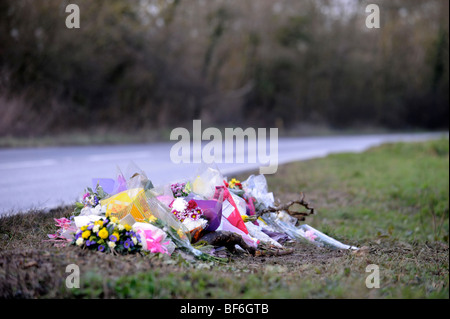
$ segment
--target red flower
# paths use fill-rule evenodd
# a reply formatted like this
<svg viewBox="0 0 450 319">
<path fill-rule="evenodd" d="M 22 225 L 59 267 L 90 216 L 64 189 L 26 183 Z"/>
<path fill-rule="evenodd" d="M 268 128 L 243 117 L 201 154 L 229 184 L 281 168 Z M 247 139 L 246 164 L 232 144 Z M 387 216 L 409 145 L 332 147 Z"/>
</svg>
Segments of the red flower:
<svg viewBox="0 0 450 319">
<path fill-rule="evenodd" d="M 188 203 L 187 209 L 189 210 L 193 210 L 193 209 L 197 208 L 198 205 L 197 204 L 194 200 L 190 200 Z"/>
</svg>

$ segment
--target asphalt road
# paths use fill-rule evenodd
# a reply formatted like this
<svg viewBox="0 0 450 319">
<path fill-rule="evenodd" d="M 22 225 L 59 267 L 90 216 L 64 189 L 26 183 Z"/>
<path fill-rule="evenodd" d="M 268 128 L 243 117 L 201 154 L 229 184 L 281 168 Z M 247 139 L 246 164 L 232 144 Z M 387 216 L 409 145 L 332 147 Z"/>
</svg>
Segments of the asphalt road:
<svg viewBox="0 0 450 319">
<path fill-rule="evenodd" d="M 64 147 L 15 149 L 0 149 L 0 214 L 23 212 L 33 208 L 43 209 L 55 207 L 59 205 L 72 204 L 82 193 L 85 187 L 90 186 L 92 178 L 115 178 L 118 165 L 124 172 L 131 160 L 145 172 L 155 185 L 176 181 L 182 178 L 193 177 L 200 164 L 174 164 L 170 158 L 170 151 L 175 142 L 144 145 Z M 401 141 L 412 142 L 438 138 L 449 133 L 423 133 L 419 134 L 401 134 L 319 137 L 295 138 L 280 138 L 278 142 L 278 165 L 294 161 L 323 157 L 331 153 L 350 152 L 361 152 L 371 147 L 385 143 Z M 257 162 L 253 164 L 217 164 L 223 175 L 228 176 L 244 171 L 253 170 L 266 165 Z"/>
</svg>

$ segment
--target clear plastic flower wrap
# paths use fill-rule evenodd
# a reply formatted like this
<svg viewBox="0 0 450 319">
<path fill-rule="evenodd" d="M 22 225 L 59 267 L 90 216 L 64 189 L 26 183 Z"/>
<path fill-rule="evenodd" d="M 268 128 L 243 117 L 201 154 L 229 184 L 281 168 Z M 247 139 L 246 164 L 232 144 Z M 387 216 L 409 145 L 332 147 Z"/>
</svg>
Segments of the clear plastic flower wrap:
<svg viewBox="0 0 450 319">
<path fill-rule="evenodd" d="M 196 175 L 193 179 L 192 186 L 192 192 L 199 195 L 204 197 L 206 199 L 211 199 L 214 195 L 216 190 L 216 186 L 223 186 L 224 179 L 222 175 L 219 170 L 208 166 L 201 166 Z"/>
<path fill-rule="evenodd" d="M 291 238 L 300 242 L 307 242 L 319 247 L 324 247 L 334 249 L 351 249 L 356 250 L 356 247 L 344 244 L 328 236 L 306 224 L 298 226 L 295 225 L 296 221 L 297 220 L 283 211 L 275 213 L 264 214 L 262 218 L 267 223 L 275 229 L 275 230 L 286 233 Z"/>
<path fill-rule="evenodd" d="M 147 176 L 145 172 L 141 169 L 133 162 L 131 162 L 128 166 L 126 172 L 127 181 L 126 179 L 127 189 L 142 188 L 146 190 L 151 189 L 154 187 L 152 183 Z"/>
<path fill-rule="evenodd" d="M 266 209 L 274 204 L 274 198 L 273 193 L 269 193 L 266 179 L 264 175 L 250 175 L 247 180 L 242 183 L 243 189 L 248 196 L 252 197 L 256 200 L 255 207 L 256 211 L 258 211 Z"/>
<path fill-rule="evenodd" d="M 149 222 L 165 231 L 177 247 L 201 260 L 207 261 L 226 262 L 227 259 L 212 256 L 201 251 L 195 248 L 191 245 L 191 240 L 189 231 L 171 212 L 168 207 L 161 203 L 152 192 L 148 191 L 146 192 L 148 205 L 153 216 L 149 221 Z"/>
<path fill-rule="evenodd" d="M 247 222 L 245 224 L 249 232 L 249 235 L 258 240 L 265 243 L 270 244 L 279 248 L 283 248 L 283 246 L 275 240 L 262 231 L 262 227 L 257 225 L 253 224 L 253 222 Z"/>
<path fill-rule="evenodd" d="M 336 249 L 348 249 L 357 250 L 357 247 L 344 244 L 330 237 L 310 226 L 306 224 L 303 224 L 298 227 L 299 234 L 308 241 L 320 247 L 326 247 Z"/>
</svg>

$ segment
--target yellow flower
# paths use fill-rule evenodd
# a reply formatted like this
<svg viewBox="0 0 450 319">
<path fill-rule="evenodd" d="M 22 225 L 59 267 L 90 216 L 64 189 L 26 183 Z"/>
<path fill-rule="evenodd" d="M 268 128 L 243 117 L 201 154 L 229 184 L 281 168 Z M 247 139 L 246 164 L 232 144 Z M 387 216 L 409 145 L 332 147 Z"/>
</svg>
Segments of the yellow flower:
<svg viewBox="0 0 450 319">
<path fill-rule="evenodd" d="M 103 239 L 104 239 L 108 238 L 109 234 L 106 228 L 102 228 L 98 233 L 98 236 Z"/>
<path fill-rule="evenodd" d="M 120 237 L 120 236 L 118 232 L 114 232 L 115 233 L 111 234 L 117 238 L 118 241 Z"/>
<path fill-rule="evenodd" d="M 124 226 L 126 231 L 130 231 L 132 227 L 130 225 L 126 224 Z"/>
<path fill-rule="evenodd" d="M 118 223 L 118 218 L 116 217 L 111 217 L 111 222 L 114 223 Z"/>
<path fill-rule="evenodd" d="M 149 222 L 151 223 L 157 221 L 157 219 L 154 215 L 150 215 L 148 219 Z"/>
<path fill-rule="evenodd" d="M 91 231 L 89 230 L 85 230 L 82 234 L 82 238 L 87 239 L 90 237 L 91 233 Z"/>
<path fill-rule="evenodd" d="M 103 221 L 101 220 L 99 220 L 95 222 L 95 225 L 99 225 L 101 228 L 103 225 Z"/>
<path fill-rule="evenodd" d="M 83 226 L 79 229 L 81 229 L 81 231 L 85 231 L 87 229 L 87 225 Z"/>
<path fill-rule="evenodd" d="M 248 222 L 248 218 L 249 219 L 247 215 L 241 215 L 242 219 L 244 222 L 244 223 Z"/>
<path fill-rule="evenodd" d="M 183 239 L 187 236 L 186 235 L 182 230 L 181 228 L 177 230 L 177 233 L 181 239 Z"/>
<path fill-rule="evenodd" d="M 229 187 L 232 188 L 234 188 L 237 183 L 240 183 L 240 181 L 235 179 L 234 177 L 229 183 Z"/>
</svg>

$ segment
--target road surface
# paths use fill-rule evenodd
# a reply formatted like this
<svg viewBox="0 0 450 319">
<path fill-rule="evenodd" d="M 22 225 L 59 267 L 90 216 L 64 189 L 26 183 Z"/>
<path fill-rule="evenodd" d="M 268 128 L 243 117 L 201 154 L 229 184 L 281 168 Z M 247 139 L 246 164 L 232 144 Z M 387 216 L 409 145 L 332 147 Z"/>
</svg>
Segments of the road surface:
<svg viewBox="0 0 450 319">
<path fill-rule="evenodd" d="M 62 147 L 15 149 L 0 149 L 0 214 L 6 214 L 24 212 L 30 209 L 47 209 L 62 205 L 72 204 L 82 193 L 86 186 L 91 186 L 91 178 L 115 178 L 118 165 L 124 172 L 131 160 L 141 168 L 155 185 L 164 184 L 193 176 L 200 164 L 174 164 L 170 159 L 170 150 L 176 142 L 145 145 Z M 294 161 L 323 157 L 331 153 L 350 152 L 361 152 L 371 147 L 385 143 L 402 141 L 409 142 L 439 138 L 449 133 L 422 133 L 420 134 L 398 134 L 376 135 L 320 137 L 292 138 L 280 138 L 278 142 L 278 165 Z M 225 177 L 240 172 L 257 169 L 264 165 L 260 163 L 250 164 L 224 164 L 216 164 Z"/>
</svg>

